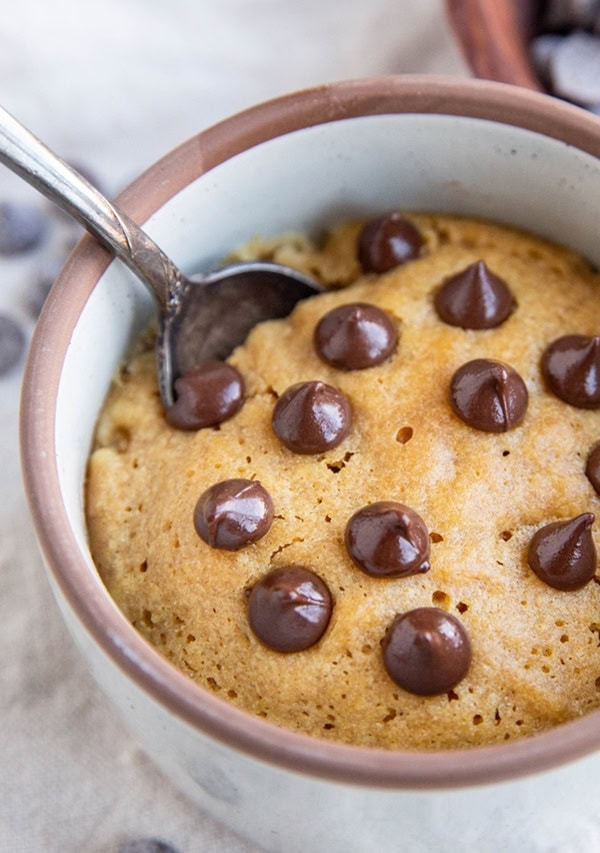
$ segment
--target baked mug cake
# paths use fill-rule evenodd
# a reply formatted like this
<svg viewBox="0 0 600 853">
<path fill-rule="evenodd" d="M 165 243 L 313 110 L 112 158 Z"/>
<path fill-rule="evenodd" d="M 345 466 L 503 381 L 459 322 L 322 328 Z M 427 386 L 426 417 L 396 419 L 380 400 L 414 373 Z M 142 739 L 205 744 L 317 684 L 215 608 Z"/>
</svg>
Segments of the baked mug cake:
<svg viewBox="0 0 600 853">
<path fill-rule="evenodd" d="M 596 508 L 600 486 L 600 339 L 595 316 L 600 278 L 577 253 L 500 224 L 452 216 L 392 212 L 368 221 L 342 223 L 319 246 L 301 234 L 251 241 L 237 256 L 267 258 L 296 267 L 324 284 L 325 293 L 300 303 L 289 318 L 261 324 L 225 363 L 209 362 L 177 380 L 175 406 L 163 412 L 157 389 L 151 335 L 120 370 L 99 419 L 87 476 L 86 509 L 91 551 L 101 575 L 116 604 L 153 646 L 196 683 L 250 713 L 293 730 L 346 743 L 396 749 L 440 750 L 498 742 L 537 733 L 600 706 L 600 592 L 596 578 Z"/>
</svg>

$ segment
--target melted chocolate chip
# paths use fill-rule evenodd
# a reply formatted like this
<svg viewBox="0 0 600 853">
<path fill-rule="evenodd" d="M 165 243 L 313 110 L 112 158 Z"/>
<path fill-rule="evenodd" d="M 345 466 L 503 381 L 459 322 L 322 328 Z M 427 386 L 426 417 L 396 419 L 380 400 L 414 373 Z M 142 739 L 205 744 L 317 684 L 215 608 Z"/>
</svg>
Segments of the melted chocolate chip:
<svg viewBox="0 0 600 853">
<path fill-rule="evenodd" d="M 171 426 L 183 430 L 193 430 L 216 425 L 230 418 L 240 410 L 244 400 L 244 385 L 242 376 L 236 368 L 226 363 L 218 361 L 207 361 L 176 379 L 174 386 L 177 401 L 165 411 L 166 419 Z"/>
<path fill-rule="evenodd" d="M 312 454 L 319 453 L 339 445 L 351 430 L 352 418 L 350 403 L 344 394 L 334 387 L 319 381 L 294 384 L 284 392 L 275 405 L 272 418 L 273 429 L 278 437 L 287 448 L 299 454 Z"/>
<path fill-rule="evenodd" d="M 443 321 L 451 325 L 474 330 L 490 329 L 498 326 L 506 320 L 515 307 L 515 302 L 505 281 L 491 271 L 481 259 L 445 281 L 435 294 L 434 303 L 438 314 Z"/>
<path fill-rule="evenodd" d="M 423 238 L 415 226 L 395 211 L 386 215 L 373 219 L 364 225 L 359 235 L 358 242 L 358 253 L 359 261 L 364 272 L 383 273 L 395 267 L 417 258 L 420 254 L 423 246 Z"/>
<path fill-rule="evenodd" d="M 472 656 L 470 639 L 466 630 L 459 620 L 442 610 L 434 607 L 421 607 L 396 616 L 386 633 L 383 644 L 383 657 L 385 668 L 392 679 L 402 688 L 417 695 L 434 695 L 446 692 L 462 680 L 468 671 Z"/>
<path fill-rule="evenodd" d="M 294 652 L 303 650 L 317 643 L 325 631 L 329 622 L 333 605 L 330 593 L 322 579 L 309 569 L 299 566 L 287 566 L 274 569 L 254 586 L 248 599 L 248 617 L 251 628 L 260 641 L 270 648 L 280 652 Z"/>
<path fill-rule="evenodd" d="M 234 551 L 255 542 L 268 532 L 272 523 L 274 511 L 272 499 L 260 482 L 246 479 L 229 479 L 216 484 L 207 489 L 199 498 L 194 511 L 194 526 L 199 536 L 212 547 Z"/>
<path fill-rule="evenodd" d="M 381 364 L 394 352 L 398 339 L 396 327 L 386 312 L 373 305 L 362 303 L 354 303 L 335 308 L 322 317 L 315 329 L 314 343 L 317 353 L 325 362 L 341 370 L 360 370 Z"/>
<path fill-rule="evenodd" d="M 457 370 L 451 381 L 450 392 L 450 402 L 455 413 L 467 424 L 476 429 L 488 432 L 499 433 L 516 427 L 524 418 L 528 403 L 528 391 L 520 375 L 510 366 L 501 362 L 485 359 L 476 359 L 467 363 Z"/>
<path fill-rule="evenodd" d="M 420 516 L 413 510 L 403 504 L 390 501 L 381 501 L 364 507 L 356 512 L 348 521 L 345 533 L 345 542 L 348 553 L 358 567 L 371 576 L 392 578 L 402 577 L 425 572 L 429 570 L 430 539 L 426 525 Z"/>
<path fill-rule="evenodd" d="M 532 538 L 528 552 L 528 563 L 536 575 L 545 583 L 559 590 L 569 591 L 581 588 L 594 577 L 597 563 L 596 551 L 591 531 L 595 516 L 591 513 L 584 513 L 570 520 L 551 523 L 538 530 Z"/>
<path fill-rule="evenodd" d="M 585 472 L 590 482 L 598 494 L 600 495 L 600 441 L 591 450 L 588 456 L 586 466 Z"/>
<path fill-rule="evenodd" d="M 568 335 L 555 340 L 546 350 L 542 359 L 542 368 L 546 379 L 554 394 L 574 407 L 591 409 L 600 407 L 600 336 L 589 337 L 581 335 Z"/>
</svg>

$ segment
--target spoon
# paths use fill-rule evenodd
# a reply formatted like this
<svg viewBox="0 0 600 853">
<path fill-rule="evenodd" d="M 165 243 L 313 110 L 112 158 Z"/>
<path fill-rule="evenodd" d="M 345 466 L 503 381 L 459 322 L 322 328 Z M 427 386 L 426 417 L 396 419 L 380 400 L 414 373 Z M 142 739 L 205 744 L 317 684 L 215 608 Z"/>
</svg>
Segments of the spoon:
<svg viewBox="0 0 600 853">
<path fill-rule="evenodd" d="M 262 320 L 287 316 L 297 302 L 322 291 L 314 281 L 289 267 L 268 262 L 252 261 L 232 264 L 208 273 L 187 277 L 131 218 L 108 200 L 82 176 L 55 154 L 8 112 L 0 106 L 0 161 L 73 217 L 114 254 L 146 285 L 156 302 L 159 318 L 156 351 L 159 392 L 166 409 L 175 403 L 174 382 L 178 377 L 207 360 L 222 360 L 244 341 L 252 327 Z"/>
</svg>

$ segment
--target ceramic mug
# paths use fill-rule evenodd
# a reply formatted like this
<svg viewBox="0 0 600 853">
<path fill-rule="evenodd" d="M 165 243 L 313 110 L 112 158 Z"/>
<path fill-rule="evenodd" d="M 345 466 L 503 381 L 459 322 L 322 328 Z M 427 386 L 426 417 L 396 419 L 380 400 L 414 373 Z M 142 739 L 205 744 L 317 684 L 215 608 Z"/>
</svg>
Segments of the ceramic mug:
<svg viewBox="0 0 600 853">
<path fill-rule="evenodd" d="M 22 461 L 28 497 L 49 576 L 67 624 L 94 675 L 142 746 L 190 798 L 241 835 L 272 851 L 432 851 L 532 849 L 532 838 L 541 839 L 539 849 L 562 849 L 559 838 L 584 837 L 600 847 L 600 831 L 593 819 L 600 794 L 600 710 L 536 736 L 497 745 L 436 753 L 379 750 L 332 743 L 284 730 L 233 707 L 179 673 L 129 625 L 104 588 L 88 551 L 82 489 L 95 422 L 113 376 L 133 339 L 152 317 L 153 307 L 142 285 L 91 238 L 85 237 L 72 254 L 49 297 L 32 342 L 22 394 Z M 474 215 L 508 223 L 571 246 L 600 267 L 600 121 L 583 111 L 538 94 L 495 83 L 424 77 L 390 77 L 327 85 L 287 96 L 246 111 L 190 139 L 151 168 L 125 191 L 118 202 L 186 272 L 203 270 L 256 234 L 267 236 L 298 229 L 313 233 L 346 218 L 371 216 L 393 208 Z"/>
</svg>

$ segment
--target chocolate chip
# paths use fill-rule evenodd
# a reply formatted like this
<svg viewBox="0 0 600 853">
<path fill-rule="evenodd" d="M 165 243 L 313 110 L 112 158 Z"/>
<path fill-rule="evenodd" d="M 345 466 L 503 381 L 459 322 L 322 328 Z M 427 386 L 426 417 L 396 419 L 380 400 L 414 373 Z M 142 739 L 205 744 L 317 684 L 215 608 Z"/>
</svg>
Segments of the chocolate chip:
<svg viewBox="0 0 600 853">
<path fill-rule="evenodd" d="M 144 837 L 122 843 L 118 848 L 117 853 L 178 853 L 178 850 L 170 844 L 162 840 L 156 838 Z"/>
<path fill-rule="evenodd" d="M 585 472 L 590 482 L 598 494 L 600 495 L 600 442 L 595 444 L 588 455 Z"/>
<path fill-rule="evenodd" d="M 168 423 L 173 427 L 184 430 L 193 430 L 216 425 L 230 418 L 240 410 L 244 401 L 244 385 L 242 376 L 236 368 L 224 362 L 216 361 L 207 361 L 176 379 L 174 385 L 176 399 L 174 404 L 166 409 L 165 416 Z"/>
<path fill-rule="evenodd" d="M 589 337 L 581 335 L 567 335 L 556 340 L 546 349 L 542 359 L 542 369 L 549 386 L 556 396 L 575 407 L 594 409 L 600 407 L 600 336 Z"/>
<path fill-rule="evenodd" d="M 35 207 L 25 204 L 13 202 L 1 202 L 0 207 L 0 254 L 7 256 L 20 255 L 37 247 L 45 237 L 47 229 L 47 221 L 43 214 Z"/>
<path fill-rule="evenodd" d="M 358 242 L 358 253 L 359 261 L 364 272 L 383 273 L 409 261 L 416 259 L 420 255 L 423 245 L 423 239 L 416 227 L 397 212 L 393 212 L 374 219 L 364 225 L 359 235 Z"/>
<path fill-rule="evenodd" d="M 364 303 L 354 303 L 335 308 L 323 316 L 315 328 L 314 343 L 318 355 L 326 362 L 334 367 L 344 370 L 359 370 L 381 364 L 394 352 L 398 339 L 396 327 L 387 313 L 376 306 Z"/>
<path fill-rule="evenodd" d="M 287 448 L 299 454 L 316 454 L 335 447 L 340 444 L 350 431 L 352 422 L 352 414 L 349 401 L 343 393 L 334 387 L 319 381 L 294 384 L 287 389 L 276 403 L 272 418 L 273 430 Z"/>
<path fill-rule="evenodd" d="M 516 427 L 524 418 L 528 403 L 528 391 L 520 375 L 510 366 L 501 362 L 487 359 L 476 359 L 467 363 L 457 370 L 451 381 L 450 392 L 450 402 L 455 413 L 469 426 L 486 432 L 499 433 Z"/>
<path fill-rule="evenodd" d="M 554 588 L 565 591 L 580 589 L 594 577 L 597 563 L 596 551 L 591 531 L 595 516 L 591 513 L 584 513 L 570 520 L 551 523 L 538 530 L 531 539 L 528 554 L 528 562 L 530 567 L 541 580 Z"/>
<path fill-rule="evenodd" d="M 453 326 L 476 330 L 495 328 L 505 321 L 515 308 L 515 302 L 506 282 L 490 270 L 484 261 L 480 260 L 447 279 L 437 291 L 434 298 L 434 303 L 438 314 L 443 321 Z"/>
<path fill-rule="evenodd" d="M 213 548 L 235 551 L 257 541 L 269 531 L 272 523 L 274 510 L 272 499 L 260 482 L 246 479 L 231 479 L 217 483 L 206 490 L 197 501 L 193 515 L 195 529 L 199 536 Z"/>
<path fill-rule="evenodd" d="M 600 102 L 600 37 L 584 32 L 578 31 L 571 33 L 564 38 L 552 56 L 551 73 L 554 93 L 580 104 L 594 104 Z"/>
<path fill-rule="evenodd" d="M 436 695 L 446 692 L 458 684 L 467 674 L 472 658 L 471 644 L 467 631 L 459 620 L 441 609 L 433 607 L 421 607 L 396 616 L 388 629 L 383 642 L 383 657 L 385 668 L 392 679 L 402 688 L 417 695 Z"/>
<path fill-rule="evenodd" d="M 0 314 L 0 376 L 9 372 L 21 359 L 24 353 L 26 340 L 24 332 L 13 318 L 4 314 Z"/>
<path fill-rule="evenodd" d="M 285 566 L 274 569 L 254 586 L 248 599 L 248 617 L 251 628 L 260 641 L 270 648 L 280 652 L 297 652 L 313 646 L 323 635 L 329 623 L 333 604 L 329 590 L 321 578 L 309 569 L 301 566 Z"/>
<path fill-rule="evenodd" d="M 364 507 L 353 514 L 346 525 L 345 538 L 346 548 L 351 558 L 358 567 L 371 576 L 391 578 L 403 577 L 429 571 L 430 540 L 427 528 L 422 518 L 412 509 L 400 503 L 389 501 L 380 501 Z"/>
</svg>

